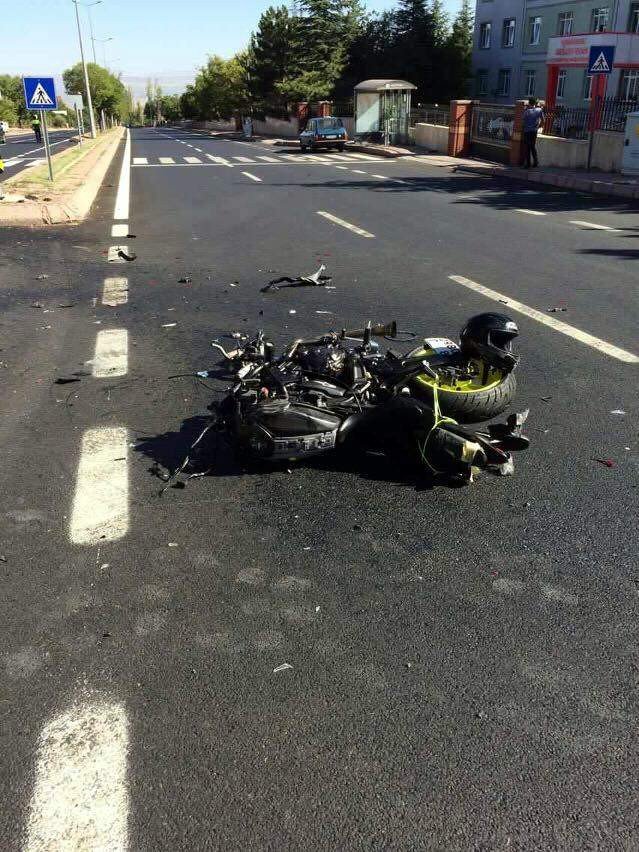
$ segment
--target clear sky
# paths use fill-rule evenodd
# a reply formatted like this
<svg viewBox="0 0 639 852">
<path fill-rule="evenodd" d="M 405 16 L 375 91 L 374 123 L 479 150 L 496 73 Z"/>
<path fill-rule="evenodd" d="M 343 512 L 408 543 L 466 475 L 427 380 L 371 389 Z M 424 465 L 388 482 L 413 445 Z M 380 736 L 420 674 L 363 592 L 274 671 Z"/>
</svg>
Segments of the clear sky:
<svg viewBox="0 0 639 852">
<path fill-rule="evenodd" d="M 270 5 L 280 5 L 276 0 L 156 0 L 103 0 L 91 9 L 97 61 L 122 74 L 123 82 L 132 85 L 136 98 L 143 95 L 145 82 L 148 77 L 157 78 L 166 92 L 181 92 L 210 54 L 216 53 L 227 57 L 244 47 L 262 12 Z M 0 73 L 21 74 L 58 74 L 80 59 L 73 0 L 0 0 L 3 13 Z M 86 59 L 91 59 L 92 49 L 86 8 L 80 8 Z M 394 0 L 365 0 L 370 12 L 395 6 Z M 445 0 L 449 13 L 454 14 L 459 6 L 459 0 Z M 103 45 L 96 40 L 113 38 Z"/>
</svg>

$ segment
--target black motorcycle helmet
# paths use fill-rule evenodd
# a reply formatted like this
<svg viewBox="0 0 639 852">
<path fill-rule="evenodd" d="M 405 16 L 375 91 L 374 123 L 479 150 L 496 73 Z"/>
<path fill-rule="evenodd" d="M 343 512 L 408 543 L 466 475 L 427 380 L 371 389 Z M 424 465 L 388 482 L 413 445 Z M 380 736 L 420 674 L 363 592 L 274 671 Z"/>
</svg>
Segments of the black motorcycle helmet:
<svg viewBox="0 0 639 852">
<path fill-rule="evenodd" d="M 512 342 L 519 334 L 518 328 L 515 322 L 505 315 L 494 313 L 483 313 L 471 317 L 464 326 L 460 334 L 460 345 L 462 353 L 468 358 L 477 357 L 483 359 L 492 366 L 509 372 L 513 370 L 519 359 L 512 351 Z"/>
</svg>

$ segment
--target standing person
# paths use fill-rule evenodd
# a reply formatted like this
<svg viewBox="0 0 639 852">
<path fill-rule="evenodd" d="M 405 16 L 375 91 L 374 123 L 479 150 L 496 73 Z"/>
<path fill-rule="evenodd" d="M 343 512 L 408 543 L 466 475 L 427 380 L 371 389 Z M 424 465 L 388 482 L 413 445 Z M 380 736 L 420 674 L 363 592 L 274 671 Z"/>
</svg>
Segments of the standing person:
<svg viewBox="0 0 639 852">
<path fill-rule="evenodd" d="M 0 120 L 0 144 L 6 144 L 6 132 L 8 129 L 8 124 L 6 121 Z"/>
<path fill-rule="evenodd" d="M 538 158 L 536 146 L 538 132 L 543 119 L 543 111 L 538 105 L 537 98 L 531 97 L 523 114 L 523 120 L 522 124 L 525 159 L 525 168 L 538 167 Z"/>
<path fill-rule="evenodd" d="M 40 122 L 39 117 L 38 119 L 37 114 L 32 121 L 31 125 L 35 135 L 36 142 L 39 143 L 42 141 L 42 136 Z"/>
</svg>

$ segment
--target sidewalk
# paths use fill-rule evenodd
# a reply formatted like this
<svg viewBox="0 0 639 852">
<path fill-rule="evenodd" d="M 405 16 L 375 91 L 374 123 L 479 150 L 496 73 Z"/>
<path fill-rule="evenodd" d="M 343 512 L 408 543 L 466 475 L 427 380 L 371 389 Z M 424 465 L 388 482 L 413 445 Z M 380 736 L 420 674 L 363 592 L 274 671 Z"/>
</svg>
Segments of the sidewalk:
<svg viewBox="0 0 639 852">
<path fill-rule="evenodd" d="M 639 199 L 639 178 L 613 173 L 594 171 L 574 170 L 551 167 L 542 167 L 527 169 L 468 158 L 455 158 L 444 155 L 419 155 L 419 160 L 428 161 L 429 165 L 436 165 L 454 170 L 503 178 L 549 185 L 577 191 L 635 199 Z"/>
</svg>

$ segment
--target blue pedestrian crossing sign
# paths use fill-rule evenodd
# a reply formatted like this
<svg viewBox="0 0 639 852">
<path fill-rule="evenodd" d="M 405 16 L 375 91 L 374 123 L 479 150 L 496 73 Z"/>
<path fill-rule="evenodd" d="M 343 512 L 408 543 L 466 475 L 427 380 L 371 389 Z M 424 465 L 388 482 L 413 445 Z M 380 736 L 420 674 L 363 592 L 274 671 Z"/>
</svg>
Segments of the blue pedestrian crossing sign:
<svg viewBox="0 0 639 852">
<path fill-rule="evenodd" d="M 592 45 L 589 52 L 588 75 L 597 74 L 611 74 L 613 67 L 615 49 L 615 45 Z"/>
<path fill-rule="evenodd" d="M 54 77 L 24 77 L 23 80 L 26 108 L 29 110 L 55 110 L 57 106 L 54 81 Z"/>
</svg>

